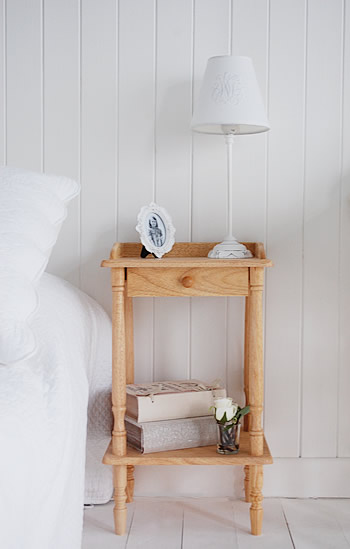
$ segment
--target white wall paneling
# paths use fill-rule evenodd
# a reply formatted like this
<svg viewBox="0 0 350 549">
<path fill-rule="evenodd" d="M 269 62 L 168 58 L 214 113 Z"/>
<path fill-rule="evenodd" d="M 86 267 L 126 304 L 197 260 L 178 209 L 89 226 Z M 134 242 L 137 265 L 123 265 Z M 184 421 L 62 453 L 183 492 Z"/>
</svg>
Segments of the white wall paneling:
<svg viewBox="0 0 350 549">
<path fill-rule="evenodd" d="M 305 177 L 304 234 L 303 352 L 302 401 L 302 426 L 301 455 L 308 457 L 335 457 L 337 450 L 336 430 L 339 353 L 339 229 L 340 159 L 342 77 L 342 1 L 338 0 L 331 2 L 327 0 L 308 0 L 306 95 Z"/>
<path fill-rule="evenodd" d="M 43 15 L 43 46 L 44 50 L 43 63 L 43 129 L 44 133 L 43 148 L 43 169 L 49 173 L 63 173 L 69 177 L 80 180 L 80 6 L 79 1 L 63 0 L 58 3 L 54 0 L 45 0 Z M 78 197 L 70 204 L 68 217 L 63 225 L 59 238 L 50 260 L 49 270 L 54 273 L 65 278 L 74 284 L 79 286 L 80 254 L 80 201 Z"/>
<path fill-rule="evenodd" d="M 229 53 L 252 56 L 272 127 L 270 134 L 237 137 L 234 150 L 233 222 L 238 239 L 263 241 L 276 266 L 267 273 L 265 315 L 266 395 L 265 428 L 277 465 L 266 469 L 265 492 L 269 495 L 350 495 L 350 485 L 337 481 L 345 476 L 350 462 L 350 436 L 347 421 L 350 411 L 348 395 L 349 384 L 350 260 L 349 162 L 350 132 L 350 0 L 104 0 L 0 0 L 0 159 L 12 166 L 58 173 L 81 180 L 83 194 L 73 204 L 50 263 L 50 271 L 64 277 L 94 296 L 110 313 L 111 301 L 108 271 L 99 267 L 115 239 L 137 241 L 136 218 L 140 207 L 155 200 L 169 211 L 177 228 L 176 240 L 217 241 L 224 237 L 226 226 L 226 152 L 223 137 L 190 133 L 191 113 L 209 56 Z M 234 398 L 242 399 L 243 323 L 244 299 L 182 299 L 134 300 L 136 381 L 166 378 L 221 378 Z M 241 493 L 242 471 L 213 468 L 209 476 L 205 468 L 137 469 L 137 494 L 187 494 L 224 495 Z"/>
<path fill-rule="evenodd" d="M 233 161 L 234 165 L 233 220 L 233 230 L 237 238 L 241 240 L 261 241 L 265 242 L 266 206 L 266 171 L 267 167 L 266 152 L 268 133 L 235 137 Z M 252 58 L 263 98 L 267 109 L 267 93 L 269 53 L 268 47 L 269 41 L 269 0 L 263 0 L 259 2 L 255 0 L 234 0 L 232 15 L 232 55 L 246 55 Z"/>
<path fill-rule="evenodd" d="M 5 0 L 0 0 L 0 27 L 1 31 L 0 50 L 0 114 L 0 162 L 5 164 L 6 158 L 6 60 L 6 23 Z"/>
<path fill-rule="evenodd" d="M 105 269 L 100 269 L 101 252 L 108 258 L 111 240 L 115 240 L 116 230 L 115 224 L 116 190 L 115 176 L 116 154 L 116 61 L 117 55 L 116 42 L 116 25 L 117 17 L 115 0 L 106 0 L 102 3 L 97 0 L 82 0 L 81 7 L 81 174 L 82 184 L 81 207 L 81 288 L 92 296 L 97 297 L 107 310 L 111 310 L 111 296 L 108 288 L 109 274 Z"/>
<path fill-rule="evenodd" d="M 28 169 L 41 170 L 42 166 L 42 149 L 43 97 L 42 90 L 43 84 L 42 73 L 43 65 L 42 61 L 43 10 L 42 0 L 6 0 L 6 91 L 7 103 L 6 108 L 7 130 L 7 161 L 9 165 Z"/>
<path fill-rule="evenodd" d="M 155 141 L 156 150 L 155 163 L 155 200 L 171 213 L 172 220 L 177 230 L 176 241 L 188 241 L 190 237 L 191 177 L 191 135 L 190 126 L 192 107 L 192 62 L 193 2 L 186 0 L 181 0 L 175 3 L 171 0 L 157 0 L 156 64 L 156 88 Z M 189 375 L 190 362 L 189 345 L 190 299 L 159 298 L 155 300 L 154 365 L 154 375 L 157 380 L 171 379 L 174 375 L 179 379 L 186 379 Z"/>
<path fill-rule="evenodd" d="M 346 252 L 350 247 L 350 158 L 349 154 L 350 148 L 350 41 L 350 1 L 345 1 L 344 35 L 343 82 L 342 107 L 342 141 L 341 158 L 342 164 L 340 197 L 341 201 L 340 234 L 340 327 L 340 358 L 338 416 L 338 456 L 343 457 L 350 457 L 350 431 L 349 427 L 350 407 L 349 391 L 350 383 L 350 370 L 349 366 L 350 348 L 349 328 L 350 324 L 350 293 L 349 289 L 350 271 L 350 254 Z"/>
<path fill-rule="evenodd" d="M 333 498 L 349 498 L 350 488 L 350 460 L 346 458 L 275 458 L 273 466 L 264 468 L 264 493 L 266 497 L 272 497 L 277 496 L 294 498 L 298 497 L 303 498 L 317 497 L 322 498 L 328 497 Z"/>
<path fill-rule="evenodd" d="M 267 204 L 267 249 L 276 266 L 267 273 L 266 334 L 265 426 L 272 451 L 282 457 L 299 456 L 300 424 L 301 311 L 302 307 L 302 252 L 304 165 L 304 132 L 305 62 L 306 2 L 296 2 L 292 0 L 272 0 L 270 6 L 269 118 L 274 131 L 269 134 L 269 170 Z M 286 428 L 289 436 L 281 437 L 280 432 Z"/>
</svg>

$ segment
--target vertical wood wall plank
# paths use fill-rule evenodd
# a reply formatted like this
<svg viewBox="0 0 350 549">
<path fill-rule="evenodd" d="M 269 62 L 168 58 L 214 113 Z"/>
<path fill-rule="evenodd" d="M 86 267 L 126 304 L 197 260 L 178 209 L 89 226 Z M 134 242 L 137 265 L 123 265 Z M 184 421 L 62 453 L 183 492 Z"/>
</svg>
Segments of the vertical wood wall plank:
<svg viewBox="0 0 350 549">
<path fill-rule="evenodd" d="M 233 231 L 238 240 L 255 241 L 265 241 L 265 221 L 266 211 L 265 207 L 266 187 L 266 152 L 268 133 L 236 136 L 233 151 L 233 176 L 234 180 L 233 197 Z M 236 0 L 233 5 L 232 20 L 232 55 L 251 56 L 267 111 L 267 97 L 266 93 L 267 85 L 268 59 L 268 15 L 268 0 L 263 0 L 259 2 L 255 0 Z"/>
<path fill-rule="evenodd" d="M 62 0 L 58 3 L 54 0 L 45 0 L 44 9 L 44 164 L 44 172 L 57 174 L 79 180 L 80 175 L 80 17 L 79 0 Z M 75 285 L 79 286 L 80 248 L 80 199 L 76 198 L 69 206 L 68 216 L 63 225 L 59 237 L 52 254 L 48 270 L 59 276 L 65 278 Z"/>
<path fill-rule="evenodd" d="M 304 308 L 302 400 L 302 443 L 301 452 L 303 457 L 334 457 L 336 453 L 337 387 L 338 358 L 339 224 L 340 161 L 339 156 L 341 120 L 341 74 L 342 0 L 309 0 L 308 7 L 306 150 L 305 206 L 304 227 Z"/>
<path fill-rule="evenodd" d="M 142 2 L 135 0 L 120 0 L 119 23 L 119 82 L 118 149 L 118 178 L 119 182 L 118 197 L 118 238 L 122 241 L 139 241 L 138 234 L 135 230 L 137 215 L 142 206 L 151 202 L 154 198 L 153 193 L 155 178 L 154 168 L 155 80 L 155 0 L 146 0 Z"/>
<path fill-rule="evenodd" d="M 350 159 L 349 155 L 350 147 L 350 105 L 349 101 L 350 93 L 350 1 L 345 0 L 345 36 L 343 68 L 344 69 L 343 98 L 342 158 L 341 215 L 340 262 L 340 358 L 338 416 L 339 425 L 338 432 L 338 457 L 350 457 L 350 432 L 348 419 L 350 415 L 350 402 L 349 398 L 350 376 L 349 360 L 350 352 L 350 339 L 349 335 L 350 317 L 350 292 L 349 288 L 350 272 L 350 223 Z"/>
<path fill-rule="evenodd" d="M 155 171 L 154 167 L 155 159 L 154 141 L 155 127 L 155 43 L 156 21 L 155 0 L 120 0 L 119 7 L 119 64 L 118 83 L 119 87 L 118 146 L 118 240 L 123 241 L 139 241 L 139 236 L 135 229 L 138 212 L 142 206 L 150 203 L 154 198 Z M 135 339 L 135 382 L 151 381 L 153 373 L 153 304 L 151 299 L 134 299 Z"/>
<path fill-rule="evenodd" d="M 170 212 L 176 231 L 176 241 L 188 241 L 190 237 L 190 209 L 191 157 L 191 144 L 192 136 L 190 127 L 192 106 L 192 1 L 184 0 L 179 0 L 175 3 L 171 0 L 157 0 L 157 38 L 156 97 L 157 101 L 155 114 L 156 122 L 155 132 L 156 138 L 156 199 L 159 204 L 164 206 Z"/>
<path fill-rule="evenodd" d="M 168 298 L 155 298 L 154 344 L 155 364 L 154 374 L 156 381 L 160 381 L 176 379 L 187 379 L 189 375 L 189 298 L 175 299 L 170 297 Z"/>
<path fill-rule="evenodd" d="M 190 129 L 192 100 L 192 1 L 180 0 L 175 3 L 171 0 L 157 0 L 156 73 L 156 109 L 155 113 L 156 159 L 155 165 L 156 181 L 155 195 L 157 203 L 165 207 L 171 216 L 176 230 L 176 241 L 186 241 L 190 239 L 191 146 L 192 138 Z M 155 376 L 157 380 L 176 378 L 185 380 L 189 372 L 189 328 L 190 302 L 188 298 L 175 301 L 171 298 L 155 299 L 155 335 L 154 339 L 155 369 Z"/>
<path fill-rule="evenodd" d="M 266 380 L 265 389 L 265 425 L 270 446 L 274 456 L 284 457 L 299 456 L 299 435 L 301 335 L 302 285 L 302 251 L 304 164 L 304 107 L 305 85 L 305 40 L 306 8 L 305 1 L 283 0 L 272 0 L 270 26 L 270 90 L 269 95 L 271 131 L 269 137 L 269 159 L 267 249 L 268 256 L 273 258 L 274 268 L 267 273 L 266 288 L 266 334 L 265 363 Z M 280 434 L 285 428 L 289 435 L 282 438 Z M 288 58 L 288 70 L 284 69 Z"/>
<path fill-rule="evenodd" d="M 5 13 L 6 0 L 0 0 L 0 27 L 1 31 L 0 36 L 0 164 L 4 164 L 6 160 L 6 90 L 6 20 L 6 11 Z"/>
<path fill-rule="evenodd" d="M 42 0 L 12 0 L 7 2 L 6 12 L 7 16 L 7 160 L 9 165 L 31 170 L 41 171 L 42 167 Z"/>
<path fill-rule="evenodd" d="M 116 129 L 116 4 L 114 0 L 107 0 L 102 3 L 97 0 L 82 0 L 82 76 L 81 163 L 81 179 L 82 183 L 81 204 L 81 288 L 101 303 L 107 310 L 111 311 L 111 302 L 109 276 L 108 270 L 100 268 L 101 257 L 108 257 L 111 244 L 115 239 L 115 185 L 116 143 L 115 139 Z"/>
<path fill-rule="evenodd" d="M 226 150 L 224 137 L 193 133 L 193 198 L 192 239 L 196 241 L 212 241 L 224 239 L 226 230 L 226 200 L 227 196 L 226 161 Z M 226 386 L 226 363 L 227 359 L 226 340 L 226 315 L 227 311 L 225 298 L 192 298 L 191 335 L 191 369 L 193 378 L 209 381 L 219 378 Z M 198 95 L 208 58 L 217 55 L 230 54 L 230 24 L 231 2 L 224 0 L 204 0 L 195 3 L 194 38 L 194 105 Z"/>
</svg>

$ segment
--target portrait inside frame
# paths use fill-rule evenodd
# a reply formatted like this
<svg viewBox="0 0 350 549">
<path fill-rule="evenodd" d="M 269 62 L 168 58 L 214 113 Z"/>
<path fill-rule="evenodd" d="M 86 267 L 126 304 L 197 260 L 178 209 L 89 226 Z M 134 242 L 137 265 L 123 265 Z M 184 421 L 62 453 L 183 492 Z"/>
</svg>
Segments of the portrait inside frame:
<svg viewBox="0 0 350 549">
<path fill-rule="evenodd" d="M 148 252 L 153 254 L 158 258 L 160 258 L 171 250 L 175 241 L 175 230 L 168 212 L 162 207 L 152 202 L 149 206 L 143 206 L 138 214 L 136 230 L 140 235 L 141 242 Z"/>
</svg>

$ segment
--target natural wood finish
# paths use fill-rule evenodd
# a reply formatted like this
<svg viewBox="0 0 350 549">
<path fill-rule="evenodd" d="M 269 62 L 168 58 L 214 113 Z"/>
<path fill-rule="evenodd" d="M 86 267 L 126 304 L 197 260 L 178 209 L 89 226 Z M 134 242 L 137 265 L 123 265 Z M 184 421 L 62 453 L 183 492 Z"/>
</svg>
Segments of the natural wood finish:
<svg viewBox="0 0 350 549">
<path fill-rule="evenodd" d="M 249 430 L 250 434 L 250 450 L 252 455 L 259 456 L 263 454 L 263 431 L 261 422 L 261 418 L 263 407 L 263 327 L 262 304 L 262 297 L 264 274 L 263 268 L 250 268 L 250 288 L 249 309 L 248 313 L 249 319 L 249 354 L 248 358 L 249 362 L 249 392 L 250 418 Z"/>
<path fill-rule="evenodd" d="M 125 295 L 125 333 L 126 355 L 126 383 L 130 384 L 134 383 L 134 353 L 133 330 L 133 299 Z M 127 503 L 131 503 L 133 501 L 134 487 L 134 466 L 128 464 L 127 469 L 127 487 L 126 491 L 127 499 Z M 127 293 L 127 282 L 126 284 L 126 295 Z"/>
<path fill-rule="evenodd" d="M 113 468 L 114 484 L 114 499 L 115 503 L 114 510 L 114 515 L 115 533 L 119 535 L 123 535 L 126 533 L 127 515 L 126 499 L 127 499 L 126 493 L 127 479 L 127 467 L 124 465 L 118 465 Z"/>
<path fill-rule="evenodd" d="M 245 299 L 245 321 L 244 344 L 244 384 L 245 400 L 245 404 L 248 405 L 249 403 L 249 295 Z M 243 427 L 245 431 L 249 431 L 250 414 L 246 414 L 243 419 Z"/>
<path fill-rule="evenodd" d="M 250 243 L 246 243 L 246 247 L 251 251 L 256 258 L 262 259 L 266 259 L 265 249 L 264 248 L 264 244 L 260 242 L 256 243 L 255 244 L 254 249 L 249 246 Z"/>
<path fill-rule="evenodd" d="M 254 535 L 260 535 L 262 532 L 263 508 L 262 505 L 263 497 L 262 493 L 263 479 L 263 467 L 260 465 L 254 465 L 250 467 L 251 479 L 251 492 L 250 496 L 251 500 L 250 514 L 251 526 L 251 533 Z"/>
<path fill-rule="evenodd" d="M 191 268 L 193 269 L 173 268 L 163 269 L 155 274 L 153 268 L 128 268 L 127 272 L 128 282 L 128 296 L 176 296 L 180 297 L 199 296 L 223 296 L 248 295 L 248 269 L 244 268 L 226 269 L 227 268 L 207 269 L 202 268 Z M 189 287 L 183 284 L 183 279 L 190 279 L 192 283 Z"/>
<path fill-rule="evenodd" d="M 126 287 L 125 302 L 125 334 L 126 356 L 126 383 L 130 384 L 134 383 L 134 352 L 133 329 L 133 301 L 131 297 L 128 297 L 128 285 L 126 282 L 125 289 Z"/>
<path fill-rule="evenodd" d="M 246 500 L 252 503 L 250 510 L 252 533 L 256 535 L 261 533 L 263 511 L 262 506 L 262 465 L 272 463 L 272 458 L 264 437 L 261 421 L 263 406 L 263 344 L 262 299 L 264 268 L 272 266 L 272 262 L 266 258 L 263 243 L 245 243 L 254 255 L 253 259 L 231 260 L 214 260 L 206 257 L 214 243 L 176 243 L 170 253 L 161 260 L 153 258 L 140 259 L 141 244 L 136 243 L 116 243 L 113 247 L 110 260 L 103 261 L 102 266 L 111 267 L 113 298 L 113 354 L 112 405 L 114 420 L 111 443 L 104 457 L 104 463 L 114 466 L 115 505 L 114 512 L 116 533 L 124 535 L 126 527 L 126 502 L 132 501 L 134 485 L 134 465 L 245 465 L 245 488 Z M 240 452 L 233 456 L 224 456 L 216 453 L 216 446 L 143 454 L 126 446 L 126 433 L 124 423 L 126 404 L 126 383 L 134 382 L 133 320 L 132 307 L 132 296 L 155 296 L 236 295 L 246 295 L 245 324 L 245 343 L 244 388 L 247 402 L 251 408 L 248 422 L 245 418 L 245 430 L 241 432 Z"/>
<path fill-rule="evenodd" d="M 126 498 L 126 502 L 129 503 L 133 502 L 134 494 L 134 471 L 135 467 L 132 465 L 128 465 L 127 468 L 127 479 Z"/>
<path fill-rule="evenodd" d="M 126 406 L 126 345 L 125 322 L 125 270 L 122 268 L 111 270 L 113 300 L 112 323 L 112 408 L 114 419 L 114 424 L 112 434 L 112 448 L 115 455 L 122 456 L 126 454 L 126 433 L 124 421 Z M 123 465 L 113 467 L 114 485 L 114 502 L 115 500 L 114 512 L 115 532 L 120 535 L 125 534 L 126 530 L 127 508 L 126 510 L 127 471 L 127 467 Z"/>
<path fill-rule="evenodd" d="M 171 251 L 164 256 L 164 258 L 184 257 L 207 258 L 209 251 L 219 242 L 176 242 Z M 110 259 L 112 260 L 120 258 L 140 257 L 142 247 L 142 243 L 122 243 L 118 242 L 114 244 L 110 254 Z M 251 251 L 255 258 L 262 259 L 266 259 L 263 243 L 246 242 L 242 243 Z M 146 260 L 153 260 L 152 256 L 148 256 Z"/>
<path fill-rule="evenodd" d="M 250 472 L 250 465 L 245 465 L 244 468 L 245 476 L 244 483 L 245 497 L 245 501 L 247 502 L 251 502 L 251 486 L 250 477 L 251 479 Z"/>
<path fill-rule="evenodd" d="M 194 282 L 193 278 L 190 276 L 184 276 L 181 280 L 182 285 L 187 288 L 189 288 L 193 286 Z"/>
<path fill-rule="evenodd" d="M 114 268 L 126 267 L 139 268 L 148 268 L 150 267 L 160 269 L 174 267 L 182 267 L 188 269 L 195 267 L 217 268 L 220 267 L 230 269 L 240 267 L 270 267 L 274 264 L 268 259 L 259 259 L 255 258 L 239 259 L 217 259 L 189 257 L 179 258 L 181 257 L 165 257 L 161 259 L 153 258 L 138 258 L 133 257 L 129 258 L 122 258 L 111 260 L 103 260 L 101 264 L 102 267 Z"/>
<path fill-rule="evenodd" d="M 241 431 L 240 448 L 238 454 L 232 455 L 221 455 L 216 452 L 216 446 L 209 446 L 203 447 L 152 453 L 148 454 L 143 454 L 136 450 L 130 447 L 127 448 L 127 455 L 118 457 L 114 454 L 110 445 L 103 459 L 103 463 L 110 465 L 122 464 L 145 465 L 224 465 L 271 464 L 272 460 L 271 453 L 265 440 L 263 455 L 259 456 L 251 456 L 249 446 L 249 434 Z"/>
<path fill-rule="evenodd" d="M 126 349 L 125 326 L 125 273 L 123 268 L 119 269 L 112 269 L 111 275 L 112 279 L 113 304 L 112 319 L 112 356 L 113 360 L 112 371 L 112 409 L 114 417 L 114 425 L 112 434 L 113 450 L 114 454 L 121 456 L 126 454 L 126 432 L 124 422 L 126 407 Z"/>
</svg>

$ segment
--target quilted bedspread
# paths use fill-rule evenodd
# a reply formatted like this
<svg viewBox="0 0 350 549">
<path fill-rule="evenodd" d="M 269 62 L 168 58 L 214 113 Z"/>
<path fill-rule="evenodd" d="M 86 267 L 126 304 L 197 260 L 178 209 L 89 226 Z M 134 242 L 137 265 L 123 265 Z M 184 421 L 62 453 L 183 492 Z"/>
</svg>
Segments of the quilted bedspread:
<svg viewBox="0 0 350 549">
<path fill-rule="evenodd" d="M 87 453 L 87 500 L 107 501 L 111 495 L 111 471 L 100 463 L 110 432 L 109 400 L 110 382 L 110 323 L 106 314 L 92 299 L 66 282 L 52 275 L 44 274 L 39 287 L 40 306 L 31 322 L 40 347 L 33 358 L 0 368 L 0 549 L 80 549 L 83 516 L 86 434 L 89 386 L 91 395 L 89 410 L 92 420 L 89 426 L 90 440 Z"/>
</svg>

